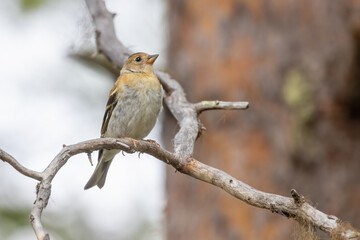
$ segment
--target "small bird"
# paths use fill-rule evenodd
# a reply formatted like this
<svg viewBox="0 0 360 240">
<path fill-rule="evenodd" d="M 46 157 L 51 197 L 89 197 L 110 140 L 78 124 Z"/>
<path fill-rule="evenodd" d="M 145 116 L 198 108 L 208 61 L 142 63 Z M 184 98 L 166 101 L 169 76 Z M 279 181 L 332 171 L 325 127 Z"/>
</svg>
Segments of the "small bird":
<svg viewBox="0 0 360 240">
<path fill-rule="evenodd" d="M 153 65 L 159 54 L 151 55 L 141 52 L 133 54 L 129 57 L 120 72 L 120 75 L 110 92 L 102 124 L 101 133 L 101 137 L 112 137 L 114 138 L 127 137 L 135 139 L 141 139 L 147 136 L 154 126 L 158 116 L 162 108 L 163 90 L 161 85 L 153 70 Z M 101 189 L 104 185 L 109 167 L 114 157 L 121 150 L 108 150 L 104 149 L 99 151 L 98 162 L 96 169 L 84 188 L 86 190 L 96 185 Z"/>
</svg>

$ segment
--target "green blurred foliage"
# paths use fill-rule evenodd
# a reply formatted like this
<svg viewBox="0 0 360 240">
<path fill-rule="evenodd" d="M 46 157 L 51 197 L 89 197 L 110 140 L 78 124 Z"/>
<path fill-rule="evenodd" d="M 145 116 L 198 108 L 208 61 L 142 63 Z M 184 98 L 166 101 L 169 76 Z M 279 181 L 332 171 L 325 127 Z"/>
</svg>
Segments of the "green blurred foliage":
<svg viewBox="0 0 360 240">
<path fill-rule="evenodd" d="M 29 215 L 30 209 L 21 207 L 22 208 L 7 208 L 0 206 L 0 239 L 4 239 L 12 234 L 20 228 L 29 227 Z"/>
<path fill-rule="evenodd" d="M 314 118 L 315 109 L 311 87 L 304 74 L 299 70 L 295 69 L 291 69 L 285 76 L 285 83 L 283 86 L 283 96 L 285 101 L 288 105 L 294 112 L 296 114 L 296 118 L 299 125 L 305 125 L 309 123 Z"/>
<path fill-rule="evenodd" d="M 42 221 L 45 228 L 52 238 L 59 240 L 72 240 L 85 239 L 89 240 L 102 239 L 143 240 L 148 239 L 158 239 L 161 225 L 156 222 L 149 221 L 139 215 L 139 224 L 129 236 L 124 236 L 120 228 L 118 232 L 112 232 L 110 238 L 108 238 L 107 234 L 101 231 L 103 229 L 98 229 L 90 226 L 85 219 L 86 214 L 70 206 L 60 213 L 44 211 L 42 217 Z M 22 207 L 12 207 L 2 206 L 0 205 L 0 240 L 12 239 L 20 233 L 29 232 L 31 235 L 33 231 L 30 224 L 29 215 L 32 208 Z"/>
<path fill-rule="evenodd" d="M 290 68 L 285 75 L 285 80 L 282 91 L 284 101 L 292 111 L 292 116 L 294 124 L 292 127 L 292 132 L 291 134 L 293 138 L 292 147 L 292 153 L 296 160 L 307 166 L 310 166 L 316 162 L 318 150 L 315 146 L 317 145 L 317 141 L 314 135 L 313 128 L 316 121 L 316 109 L 313 89 L 311 84 L 304 72 L 297 68 Z"/>
<path fill-rule="evenodd" d="M 49 233 L 57 239 L 69 240 L 82 239 L 93 239 L 94 233 L 92 229 L 88 226 L 83 216 L 85 215 L 79 213 L 72 209 L 68 209 L 69 212 L 65 213 L 63 212 L 61 216 L 55 213 L 48 213 L 44 211 L 42 220 L 45 228 Z M 4 240 L 10 238 L 20 232 L 24 230 L 29 230 L 32 232 L 29 216 L 31 209 L 26 207 L 20 207 L 12 208 L 0 206 L 0 239 Z M 35 233 L 34 236 L 35 239 Z"/>
<path fill-rule="evenodd" d="M 21 6 L 24 11 L 27 11 L 35 9 L 39 7 L 44 4 L 47 0 L 21 0 Z"/>
</svg>

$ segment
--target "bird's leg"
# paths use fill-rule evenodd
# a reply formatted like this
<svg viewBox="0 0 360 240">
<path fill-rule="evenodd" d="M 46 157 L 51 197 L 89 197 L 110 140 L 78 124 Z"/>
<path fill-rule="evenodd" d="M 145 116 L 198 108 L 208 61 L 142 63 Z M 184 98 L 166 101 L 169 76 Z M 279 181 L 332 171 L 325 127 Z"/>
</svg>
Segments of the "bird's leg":
<svg viewBox="0 0 360 240">
<path fill-rule="evenodd" d="M 160 146 L 155 140 L 150 139 L 146 139 L 146 141 L 151 143 L 155 144 L 158 149 Z"/>
<path fill-rule="evenodd" d="M 132 138 L 124 138 L 126 139 L 130 141 L 131 141 L 135 148 L 137 147 L 138 141 Z"/>
</svg>

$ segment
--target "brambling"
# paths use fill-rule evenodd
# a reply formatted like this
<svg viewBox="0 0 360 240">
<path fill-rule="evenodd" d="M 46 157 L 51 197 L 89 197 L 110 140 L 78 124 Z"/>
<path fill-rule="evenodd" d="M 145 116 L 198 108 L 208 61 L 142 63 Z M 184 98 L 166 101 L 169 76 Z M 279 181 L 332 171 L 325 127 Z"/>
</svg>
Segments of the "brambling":
<svg viewBox="0 0 360 240">
<path fill-rule="evenodd" d="M 159 55 L 150 55 L 141 52 L 133 54 L 129 57 L 120 72 L 120 75 L 110 92 L 102 124 L 101 133 L 101 137 L 111 137 L 116 138 L 127 137 L 135 139 L 141 139 L 147 136 L 154 126 L 162 107 L 163 90 L 161 85 L 153 70 L 153 64 Z M 96 185 L 100 188 L 103 188 L 108 170 L 114 157 L 121 150 L 108 150 L 104 149 L 99 151 L 98 162 L 96 169 L 84 188 L 86 190 Z"/>
</svg>

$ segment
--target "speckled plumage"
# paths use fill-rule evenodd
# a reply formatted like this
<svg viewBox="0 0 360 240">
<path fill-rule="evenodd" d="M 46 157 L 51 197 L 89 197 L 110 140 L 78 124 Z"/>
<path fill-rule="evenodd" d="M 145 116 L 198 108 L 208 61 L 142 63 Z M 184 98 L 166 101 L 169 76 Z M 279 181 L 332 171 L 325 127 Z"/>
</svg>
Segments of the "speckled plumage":
<svg viewBox="0 0 360 240">
<path fill-rule="evenodd" d="M 120 73 L 120 75 L 110 92 L 103 120 L 101 132 L 101 137 L 128 137 L 136 139 L 141 139 L 147 136 L 154 126 L 162 107 L 163 90 L 159 81 L 153 72 L 152 64 L 156 59 L 158 55 L 149 55 L 145 53 L 137 53 L 130 56 Z M 92 176 L 86 185 L 85 190 L 96 185 L 101 189 L 105 182 L 107 172 L 114 157 L 120 151 L 116 150 L 100 150 L 99 155 L 98 164 Z M 136 61 L 141 57 L 141 62 Z"/>
</svg>

